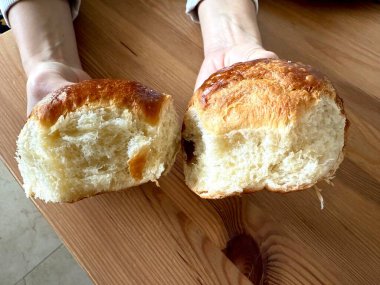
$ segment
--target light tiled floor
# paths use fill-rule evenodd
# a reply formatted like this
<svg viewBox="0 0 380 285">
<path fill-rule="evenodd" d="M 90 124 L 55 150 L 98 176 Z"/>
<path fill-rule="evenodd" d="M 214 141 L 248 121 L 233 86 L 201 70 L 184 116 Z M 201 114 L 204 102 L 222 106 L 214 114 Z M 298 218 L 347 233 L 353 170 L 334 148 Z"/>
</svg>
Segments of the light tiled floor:
<svg viewBox="0 0 380 285">
<path fill-rule="evenodd" d="M 74 284 L 79 285 L 92 283 L 87 275 L 76 262 L 61 242 L 52 229 L 35 207 L 31 201 L 25 197 L 24 192 L 0 160 L 0 285 L 32 285 L 36 284 L 41 285 L 68 285 Z"/>
</svg>

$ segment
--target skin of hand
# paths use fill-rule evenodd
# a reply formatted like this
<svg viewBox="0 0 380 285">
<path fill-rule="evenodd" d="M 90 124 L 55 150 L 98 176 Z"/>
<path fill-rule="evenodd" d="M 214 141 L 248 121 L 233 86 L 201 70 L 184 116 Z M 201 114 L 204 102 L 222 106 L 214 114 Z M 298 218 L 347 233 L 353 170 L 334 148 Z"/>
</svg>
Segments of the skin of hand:
<svg viewBox="0 0 380 285">
<path fill-rule="evenodd" d="M 77 68 L 58 62 L 43 62 L 34 67 L 29 74 L 27 82 L 27 114 L 29 115 L 36 104 L 48 94 L 62 87 L 67 85 L 76 83 L 85 80 L 90 79 L 89 75 L 81 69 Z"/>
<path fill-rule="evenodd" d="M 240 62 L 263 58 L 278 58 L 276 54 L 263 48 L 256 18 L 256 9 L 252 0 L 236 0 L 232 1 L 226 0 L 203 0 L 198 7 L 198 12 L 201 26 L 204 45 L 204 59 L 197 78 L 195 89 L 201 86 L 204 81 L 213 73 L 220 69 L 231 65 L 235 63 Z"/>
<path fill-rule="evenodd" d="M 74 31 L 72 23 L 72 17 L 68 1 L 62 0 L 23 0 L 15 4 L 10 10 L 8 15 L 10 24 L 18 46 L 22 62 L 27 78 L 27 114 L 29 115 L 34 105 L 44 97 L 55 90 L 63 86 L 79 82 L 91 78 L 88 74 L 82 70 L 81 64 L 78 54 Z"/>
</svg>

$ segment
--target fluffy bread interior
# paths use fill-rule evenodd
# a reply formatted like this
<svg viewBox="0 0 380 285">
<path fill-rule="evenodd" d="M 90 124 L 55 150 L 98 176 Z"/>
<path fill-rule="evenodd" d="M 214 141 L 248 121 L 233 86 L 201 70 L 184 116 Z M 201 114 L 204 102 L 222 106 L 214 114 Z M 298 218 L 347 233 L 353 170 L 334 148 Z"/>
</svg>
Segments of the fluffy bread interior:
<svg viewBox="0 0 380 285">
<path fill-rule="evenodd" d="M 190 107 L 184 117 L 183 143 L 186 159 L 184 171 L 187 185 L 202 197 L 207 198 L 218 198 L 241 193 L 247 189 L 253 191 L 265 188 L 275 191 L 289 191 L 303 189 L 311 186 L 323 178 L 327 179 L 333 175 L 343 158 L 344 134 L 346 120 L 334 100 L 328 97 L 322 97 L 296 122 L 277 128 L 265 126 L 258 128 L 238 129 L 219 136 L 206 130 L 202 124 L 197 111 L 194 107 Z"/>
<path fill-rule="evenodd" d="M 27 195 L 53 202 L 70 202 L 102 192 L 118 190 L 138 185 L 148 181 L 156 181 L 165 170 L 169 170 L 174 161 L 178 149 L 179 135 L 179 125 L 173 103 L 171 99 L 165 101 L 162 107 L 158 124 L 153 126 L 139 119 L 129 110 L 114 106 L 90 108 L 86 106 L 81 107 L 65 116 L 61 116 L 55 124 L 50 127 L 45 127 L 36 120 L 28 120 L 21 132 L 17 143 L 18 149 L 17 158 L 24 183 L 24 188 Z"/>
</svg>

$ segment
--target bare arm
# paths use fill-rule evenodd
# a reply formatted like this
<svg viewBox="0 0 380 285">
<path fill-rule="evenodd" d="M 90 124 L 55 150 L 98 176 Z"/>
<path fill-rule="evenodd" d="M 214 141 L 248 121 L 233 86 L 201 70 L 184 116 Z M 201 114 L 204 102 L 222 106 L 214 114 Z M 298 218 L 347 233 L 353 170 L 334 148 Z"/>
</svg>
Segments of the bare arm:
<svg viewBox="0 0 380 285">
<path fill-rule="evenodd" d="M 214 72 L 221 68 L 228 66 L 234 63 L 261 58 L 277 57 L 274 53 L 266 50 L 262 46 L 261 38 L 257 23 L 255 4 L 250 0 L 236 0 L 232 1 L 226 0 L 205 0 L 199 4 L 198 12 L 201 25 L 204 48 L 204 54 L 205 58 L 203 63 L 197 80 L 196 89 Z"/>
<path fill-rule="evenodd" d="M 24 0 L 15 4 L 10 10 L 8 15 L 10 24 L 18 46 L 23 66 L 28 79 L 27 85 L 28 105 L 28 114 L 35 104 L 50 92 L 65 85 L 81 81 L 90 78 L 82 69 L 77 50 L 76 42 L 72 22 L 72 17 L 68 1 L 64 0 L 51 0 L 47 1 L 39 0 Z"/>
</svg>

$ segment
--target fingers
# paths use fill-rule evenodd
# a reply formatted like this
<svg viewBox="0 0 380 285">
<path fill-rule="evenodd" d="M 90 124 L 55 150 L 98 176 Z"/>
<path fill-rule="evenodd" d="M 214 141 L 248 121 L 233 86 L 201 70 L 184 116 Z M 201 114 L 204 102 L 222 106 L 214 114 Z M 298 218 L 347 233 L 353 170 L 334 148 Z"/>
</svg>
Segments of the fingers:
<svg viewBox="0 0 380 285">
<path fill-rule="evenodd" d="M 225 66 L 225 51 L 221 50 L 223 51 L 218 51 L 211 54 L 205 58 L 200 69 L 196 82 L 195 86 L 195 90 L 198 89 L 209 76 Z"/>
<path fill-rule="evenodd" d="M 223 68 L 239 62 L 243 62 L 253 60 L 265 58 L 278 58 L 278 56 L 273 52 L 266 50 L 260 46 L 254 46 L 250 43 L 234 46 L 224 50 L 219 50 L 206 56 L 203 62 L 198 75 L 195 86 L 195 90 L 199 88 L 208 77 L 213 73 Z"/>
<path fill-rule="evenodd" d="M 48 76 L 38 76 L 37 78 L 33 78 L 33 80 L 28 79 L 27 88 L 27 115 L 29 116 L 34 106 L 47 95 L 55 90 L 67 85 L 73 84 L 73 82 L 68 81 L 56 74 L 51 74 Z"/>
<path fill-rule="evenodd" d="M 262 50 L 257 51 L 253 53 L 248 56 L 247 61 L 252 60 L 258 59 L 269 58 L 278 59 L 279 57 L 273 52 L 262 49 Z"/>
<path fill-rule="evenodd" d="M 90 79 L 90 77 L 87 73 L 80 69 L 71 67 L 61 63 L 53 62 L 45 62 L 47 63 L 42 63 L 37 66 L 30 72 L 29 77 L 27 83 L 27 115 L 29 116 L 35 104 L 36 104 L 47 95 L 55 90 L 67 85 L 76 83 L 85 80 Z"/>
<path fill-rule="evenodd" d="M 82 81 L 91 79 L 91 78 L 86 72 L 81 69 L 75 68 L 72 69 L 76 75 L 77 78 L 76 79 L 74 82 L 80 82 Z"/>
<path fill-rule="evenodd" d="M 231 65 L 238 62 L 242 62 L 266 58 L 278 58 L 278 56 L 273 52 L 266 50 L 260 46 L 253 47 L 248 44 L 243 45 L 237 46 L 233 48 L 226 54 L 226 58 L 225 62 L 226 66 Z"/>
</svg>

